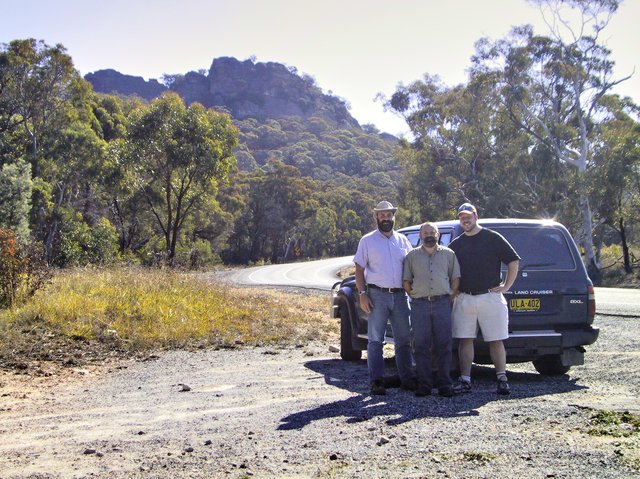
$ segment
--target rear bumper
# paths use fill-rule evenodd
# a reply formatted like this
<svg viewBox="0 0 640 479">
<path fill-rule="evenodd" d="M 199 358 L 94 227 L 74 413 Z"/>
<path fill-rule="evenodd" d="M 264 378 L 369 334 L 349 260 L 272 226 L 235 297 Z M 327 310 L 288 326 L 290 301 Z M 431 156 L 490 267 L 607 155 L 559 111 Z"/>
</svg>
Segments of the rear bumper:
<svg viewBox="0 0 640 479">
<path fill-rule="evenodd" d="M 532 361 L 542 356 L 555 355 L 561 356 L 565 365 L 574 365 L 583 364 L 584 346 L 592 344 L 597 340 L 599 333 L 599 327 L 587 327 L 579 330 L 561 331 L 546 330 L 534 331 L 519 331 L 511 333 L 508 339 L 504 343 L 507 354 L 507 362 L 512 363 Z M 476 362 L 487 363 L 491 362 L 489 354 L 488 344 L 480 338 L 476 340 Z"/>
</svg>

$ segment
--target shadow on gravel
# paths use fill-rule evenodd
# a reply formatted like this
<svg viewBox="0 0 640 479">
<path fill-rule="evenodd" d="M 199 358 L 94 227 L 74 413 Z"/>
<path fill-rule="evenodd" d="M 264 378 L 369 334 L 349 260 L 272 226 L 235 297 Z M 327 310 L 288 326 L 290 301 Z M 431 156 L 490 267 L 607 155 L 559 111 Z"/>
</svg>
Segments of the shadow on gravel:
<svg viewBox="0 0 640 479">
<path fill-rule="evenodd" d="M 347 423 L 353 423 L 367 421 L 377 416 L 388 417 L 386 424 L 395 425 L 423 417 L 446 417 L 481 416 L 479 408 L 493 401 L 500 401 L 566 393 L 587 388 L 575 382 L 580 378 L 571 378 L 567 375 L 556 377 L 543 376 L 536 373 L 520 372 L 508 372 L 512 392 L 510 396 L 497 396 L 495 388 L 494 368 L 474 365 L 472 373 L 474 380 L 472 393 L 447 398 L 441 397 L 437 394 L 425 397 L 416 397 L 413 392 L 389 387 L 385 396 L 370 396 L 366 361 L 350 362 L 332 359 L 305 362 L 305 367 L 323 375 L 326 383 L 359 394 L 346 399 L 329 403 L 307 410 L 288 415 L 281 420 L 278 430 L 301 429 L 315 420 L 344 417 Z M 395 375 L 392 359 L 387 362 L 386 376 L 390 377 Z"/>
</svg>

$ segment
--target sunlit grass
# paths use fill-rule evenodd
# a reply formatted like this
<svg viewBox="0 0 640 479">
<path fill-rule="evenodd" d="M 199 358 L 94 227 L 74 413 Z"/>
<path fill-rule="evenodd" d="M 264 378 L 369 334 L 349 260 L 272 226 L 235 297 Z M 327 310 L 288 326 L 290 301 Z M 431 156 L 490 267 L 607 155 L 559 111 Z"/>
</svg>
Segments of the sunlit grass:
<svg viewBox="0 0 640 479">
<path fill-rule="evenodd" d="M 0 354 L 13 347 L 10 343 L 36 328 L 41 336 L 54 335 L 82 341 L 110 343 L 120 349 L 136 351 L 160 348 L 211 345 L 225 347 L 241 344 L 264 345 L 277 343 L 296 344 L 315 339 L 324 339 L 335 330 L 335 323 L 328 316 L 329 295 L 297 294 L 277 290 L 238 288 L 225 284 L 213 284 L 200 275 L 162 270 L 119 269 L 77 269 L 58 273 L 49 287 L 39 293 L 27 304 L 18 310 L 0 312 Z"/>
</svg>

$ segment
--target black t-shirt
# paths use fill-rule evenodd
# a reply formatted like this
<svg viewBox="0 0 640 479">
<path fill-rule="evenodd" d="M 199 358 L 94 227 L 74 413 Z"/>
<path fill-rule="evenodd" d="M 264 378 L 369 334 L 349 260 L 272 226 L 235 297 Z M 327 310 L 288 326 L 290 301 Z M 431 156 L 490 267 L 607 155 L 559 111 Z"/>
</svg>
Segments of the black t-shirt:
<svg viewBox="0 0 640 479">
<path fill-rule="evenodd" d="M 463 233 L 451 242 L 449 246 L 456 254 L 460 266 L 461 276 L 459 290 L 463 292 L 476 292 L 490 289 L 500 284 L 501 280 L 500 273 L 502 263 L 507 264 L 520 258 L 514 249 L 504 237 L 495 231 L 483 227 L 477 234 L 470 236 Z"/>
</svg>

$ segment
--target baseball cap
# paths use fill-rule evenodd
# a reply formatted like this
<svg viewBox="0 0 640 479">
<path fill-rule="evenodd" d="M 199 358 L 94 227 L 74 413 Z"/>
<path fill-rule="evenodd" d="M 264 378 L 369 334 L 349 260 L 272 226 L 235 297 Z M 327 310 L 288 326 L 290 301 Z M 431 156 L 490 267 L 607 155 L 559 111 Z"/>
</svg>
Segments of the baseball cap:
<svg viewBox="0 0 640 479">
<path fill-rule="evenodd" d="M 476 210 L 475 206 L 470 203 L 464 203 L 458 208 L 457 212 L 459 217 L 462 214 L 477 214 L 477 210 Z"/>
</svg>

